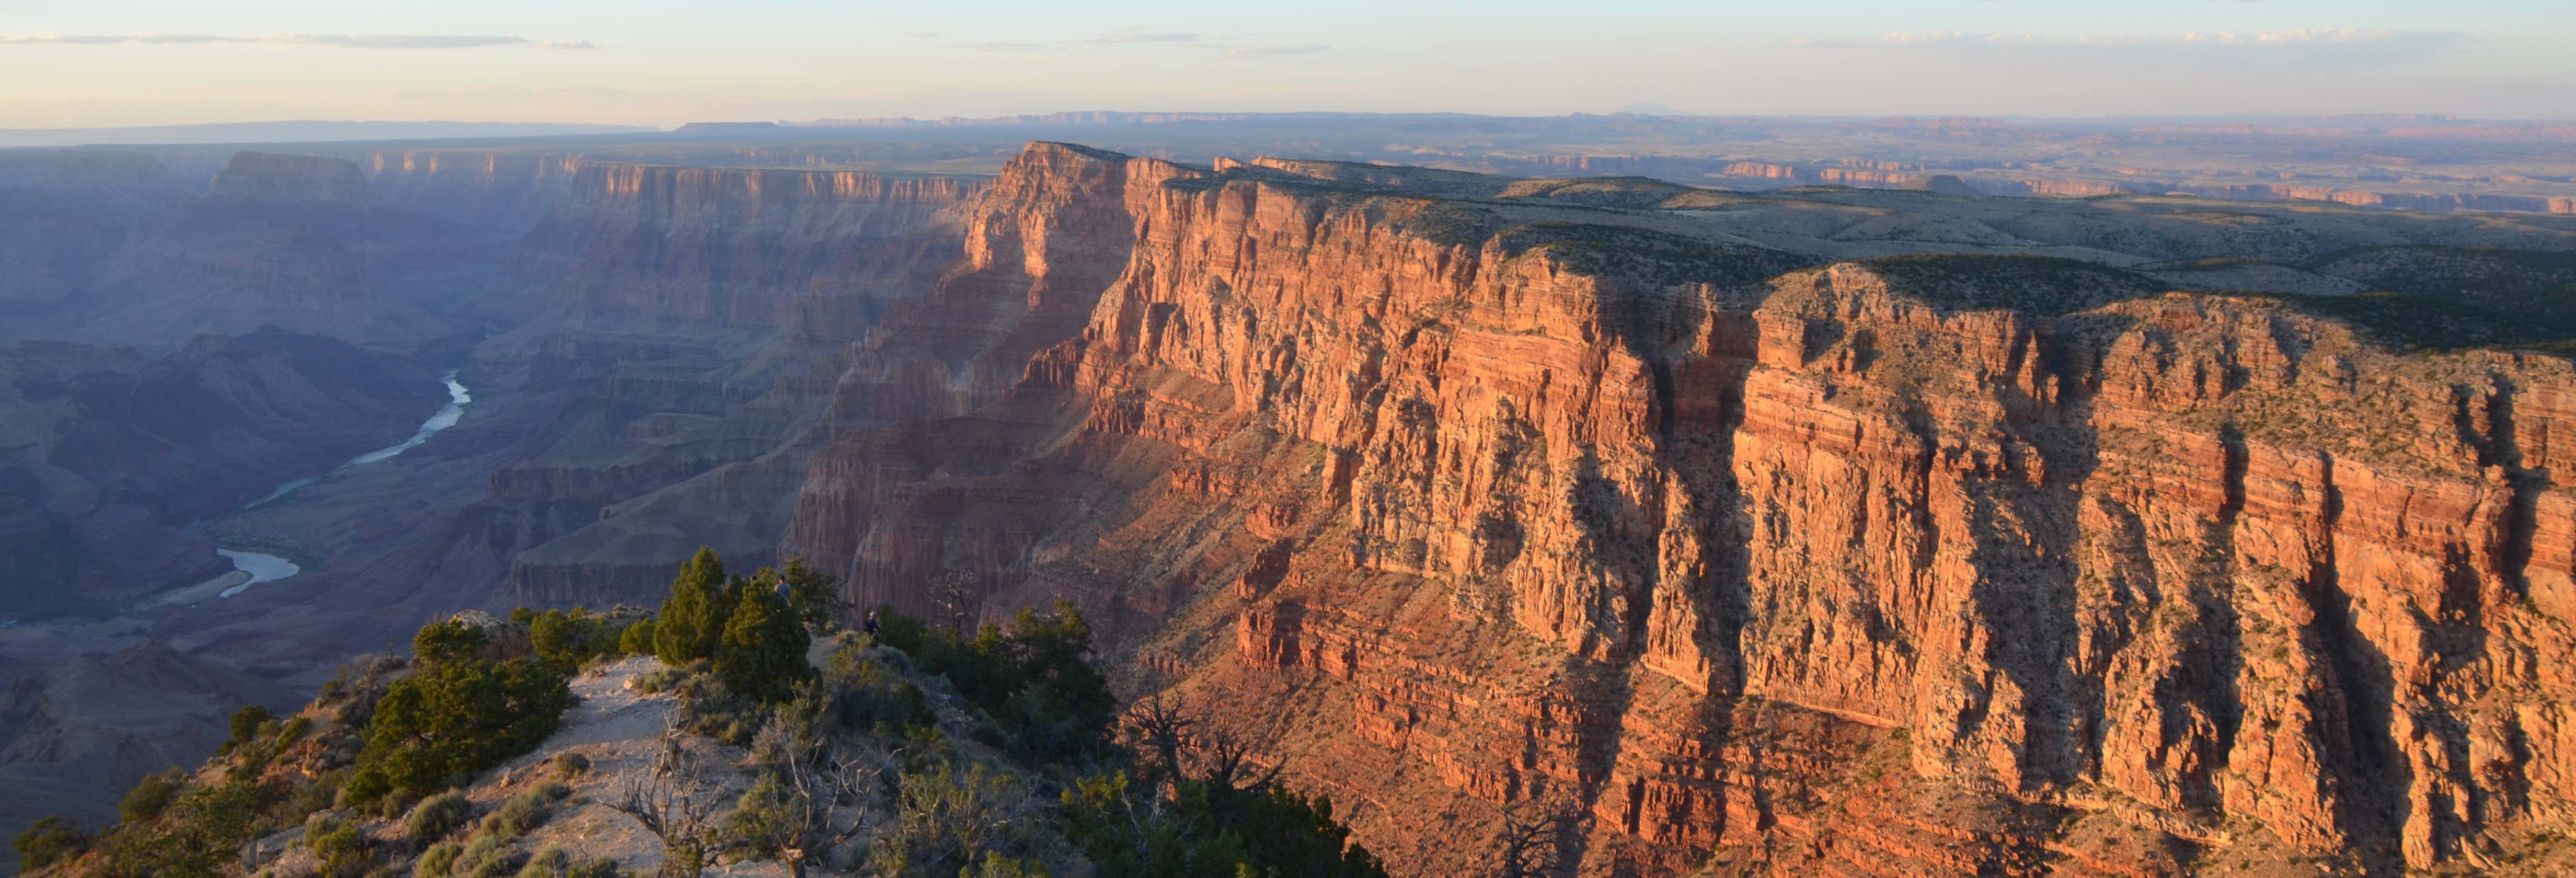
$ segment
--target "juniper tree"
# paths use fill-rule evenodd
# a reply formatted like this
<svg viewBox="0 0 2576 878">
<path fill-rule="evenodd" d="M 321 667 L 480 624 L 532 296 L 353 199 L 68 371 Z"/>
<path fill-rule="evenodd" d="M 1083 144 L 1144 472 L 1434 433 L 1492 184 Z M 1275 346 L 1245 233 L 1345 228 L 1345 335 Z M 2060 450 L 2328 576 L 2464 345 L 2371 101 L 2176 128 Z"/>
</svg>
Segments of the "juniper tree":
<svg viewBox="0 0 2576 878">
<path fill-rule="evenodd" d="M 811 642 L 804 626 L 775 590 L 754 587 L 743 590 L 740 604 L 732 613 L 715 656 L 715 671 L 730 691 L 765 702 L 780 702 L 792 696 L 794 685 L 811 675 L 806 653 Z"/>
<path fill-rule="evenodd" d="M 698 659 L 712 657 L 716 652 L 731 608 L 721 602 L 721 597 L 726 590 L 726 578 L 721 560 L 711 548 L 702 546 L 696 555 L 684 564 L 658 614 L 653 634 L 656 654 L 668 665 L 684 666 Z"/>
<path fill-rule="evenodd" d="M 780 574 L 788 586 L 790 604 L 804 624 L 819 626 L 834 620 L 839 606 L 838 578 L 824 574 L 807 566 L 802 558 L 790 557 Z"/>
</svg>

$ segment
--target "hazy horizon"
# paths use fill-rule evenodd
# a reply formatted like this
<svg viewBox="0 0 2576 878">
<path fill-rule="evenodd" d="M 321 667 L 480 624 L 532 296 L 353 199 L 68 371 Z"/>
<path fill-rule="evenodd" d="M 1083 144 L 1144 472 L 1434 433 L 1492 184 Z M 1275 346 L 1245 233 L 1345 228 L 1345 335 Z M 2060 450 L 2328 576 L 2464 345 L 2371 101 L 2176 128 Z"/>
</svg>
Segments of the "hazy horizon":
<svg viewBox="0 0 2576 878">
<path fill-rule="evenodd" d="M 1292 17 L 1172 2 L 1131 5 L 1109 14 L 1073 5 L 997 0 L 904 10 L 768 0 L 713 10 L 672 2 L 507 4 L 477 0 L 408 9 L 272 0 L 217 11 L 163 0 L 8 2 L 0 49 L 0 128 L 92 128 L 292 120 L 540 122 L 672 126 L 694 121 L 1018 115 L 1072 110 L 1434 112 L 1540 117 L 1650 103 L 1705 115 L 2000 115 L 2064 118 L 2422 113 L 2501 119 L 2576 118 L 2576 55 L 2559 48 L 2576 35 L 2576 9 L 2542 0 L 2483 0 L 2435 8 L 2296 0 L 2131 4 L 1999 0 L 1931 5 L 1865 0 L 1820 4 L 1610 2 L 1573 16 L 1540 4 L 1308 4 Z"/>
</svg>

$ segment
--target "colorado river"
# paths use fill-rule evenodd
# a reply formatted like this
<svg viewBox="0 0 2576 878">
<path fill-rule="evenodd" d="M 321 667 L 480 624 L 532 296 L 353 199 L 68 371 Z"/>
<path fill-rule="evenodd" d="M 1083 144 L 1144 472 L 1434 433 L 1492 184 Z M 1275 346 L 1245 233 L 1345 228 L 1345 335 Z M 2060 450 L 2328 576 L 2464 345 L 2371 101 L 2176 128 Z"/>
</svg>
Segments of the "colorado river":
<svg viewBox="0 0 2576 878">
<path fill-rule="evenodd" d="M 300 567 L 287 559 L 262 553 L 232 550 L 218 548 L 218 553 L 232 562 L 237 570 L 249 574 L 249 579 L 218 592 L 220 597 L 231 597 L 257 584 L 289 578 L 300 571 Z"/>
<path fill-rule="evenodd" d="M 243 506 L 239 510 L 254 509 L 281 499 L 328 476 L 353 468 L 388 460 L 424 443 L 433 435 L 458 423 L 466 406 L 473 401 L 469 389 L 456 380 L 457 370 L 450 370 L 440 376 L 450 398 L 450 402 L 428 418 L 411 437 L 400 443 L 357 456 L 323 473 L 293 480 Z M 231 597 L 255 585 L 289 578 L 300 572 L 300 566 L 283 557 L 249 550 L 219 547 L 217 552 L 230 560 L 238 571 L 250 575 L 247 580 L 220 591 L 220 597 Z"/>
</svg>

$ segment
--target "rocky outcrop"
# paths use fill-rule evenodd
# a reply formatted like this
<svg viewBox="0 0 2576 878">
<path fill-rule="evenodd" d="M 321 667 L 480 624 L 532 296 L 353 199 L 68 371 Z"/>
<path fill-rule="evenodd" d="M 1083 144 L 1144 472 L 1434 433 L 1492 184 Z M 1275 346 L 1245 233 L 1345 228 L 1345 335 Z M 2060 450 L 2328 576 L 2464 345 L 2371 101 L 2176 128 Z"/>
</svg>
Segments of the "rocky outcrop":
<svg viewBox="0 0 2576 878">
<path fill-rule="evenodd" d="M 363 173 L 352 163 L 345 160 L 316 156 L 275 154 L 246 151 L 236 153 L 223 171 L 216 176 L 209 194 L 234 198 L 299 201 L 370 201 L 373 194 Z"/>
<path fill-rule="evenodd" d="M 828 559 L 858 601 L 923 610 L 961 586 L 994 614 L 1061 595 L 1098 608 L 1139 686 L 1167 687 L 1216 721 L 1262 739 L 1301 785 L 1332 793 L 1368 844 L 1416 875 L 1474 867 L 1509 803 L 1577 814 L 1581 873 L 1671 875 L 1710 863 L 1775 875 L 2178 874 L 2234 863 L 2287 872 L 2482 863 L 2567 820 L 2566 697 L 2576 497 L 2555 475 L 2576 372 L 2556 358 L 2494 353 L 2399 356 L 2276 302 L 2142 291 L 2099 271 L 1961 257 L 1815 266 L 1650 212 L 1560 208 L 1411 192 L 1371 171 L 1306 176 L 1285 162 L 1211 170 L 1038 143 L 1009 166 L 971 221 L 966 258 L 854 361 L 781 551 Z"/>
</svg>

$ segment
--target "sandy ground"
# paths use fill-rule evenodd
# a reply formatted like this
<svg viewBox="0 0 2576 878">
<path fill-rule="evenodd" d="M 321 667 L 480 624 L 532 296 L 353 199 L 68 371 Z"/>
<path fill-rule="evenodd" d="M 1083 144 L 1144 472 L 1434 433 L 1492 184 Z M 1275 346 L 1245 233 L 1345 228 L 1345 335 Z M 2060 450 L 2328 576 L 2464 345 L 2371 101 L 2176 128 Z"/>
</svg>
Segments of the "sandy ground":
<svg viewBox="0 0 2576 878">
<path fill-rule="evenodd" d="M 559 729 L 536 750 L 492 770 L 464 791 L 480 817 L 508 799 L 561 778 L 573 791 L 554 806 L 545 822 L 511 844 L 521 854 L 531 854 L 547 846 L 560 847 L 579 862 L 609 856 L 628 874 L 654 875 L 665 860 L 661 840 L 635 819 L 616 808 L 626 775 L 647 776 L 663 754 L 665 730 L 679 704 L 671 693 L 644 694 L 635 687 L 637 679 L 662 666 L 650 657 L 632 657 L 591 669 L 569 683 L 579 702 L 565 713 Z M 679 738 L 697 770 L 699 800 L 713 803 L 711 822 L 719 823 L 753 779 L 743 763 L 747 750 L 694 734 Z M 307 874 L 318 865 L 297 843 L 303 831 L 298 827 L 263 838 L 255 844 L 267 851 L 261 858 L 273 874 Z M 703 875 L 746 878 L 787 878 L 789 871 L 782 862 L 711 863 Z M 369 831 L 381 844 L 398 843 L 405 821 L 398 819 L 374 823 Z M 555 761 L 564 753 L 580 754 L 589 761 L 589 770 L 564 778 Z M 839 642 L 819 638 L 807 655 L 810 661 L 821 665 Z M 849 869 L 817 866 L 807 869 L 812 877 L 861 874 Z M 468 833 L 460 832 L 452 838 L 461 842 Z"/>
<path fill-rule="evenodd" d="M 246 571 L 234 570 L 195 585 L 172 591 L 160 597 L 159 602 L 166 605 L 193 605 L 216 597 L 224 590 L 246 583 L 251 577 Z"/>
<path fill-rule="evenodd" d="M 563 726 L 535 752 L 506 764 L 467 791 L 480 810 L 557 777 L 552 761 L 558 753 L 579 753 L 591 761 L 591 770 L 568 780 L 574 793 L 557 807 L 550 819 L 517 842 L 522 850 L 531 852 L 548 845 L 561 847 L 580 861 L 601 856 L 614 857 L 626 871 L 653 874 L 663 862 L 660 840 L 629 816 L 613 808 L 622 774 L 647 771 L 662 747 L 662 736 L 677 701 L 668 693 L 645 695 L 631 687 L 635 678 L 660 666 L 652 658 L 634 657 L 597 668 L 570 683 L 581 703 L 566 713 Z M 700 760 L 711 786 L 720 787 L 724 811 L 749 781 L 738 764 L 743 751 L 692 735 L 685 746 Z M 708 868 L 704 875 L 783 878 L 789 871 L 776 862 L 718 863 Z M 808 874 L 840 874 L 816 868 Z"/>
</svg>

